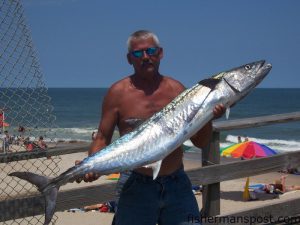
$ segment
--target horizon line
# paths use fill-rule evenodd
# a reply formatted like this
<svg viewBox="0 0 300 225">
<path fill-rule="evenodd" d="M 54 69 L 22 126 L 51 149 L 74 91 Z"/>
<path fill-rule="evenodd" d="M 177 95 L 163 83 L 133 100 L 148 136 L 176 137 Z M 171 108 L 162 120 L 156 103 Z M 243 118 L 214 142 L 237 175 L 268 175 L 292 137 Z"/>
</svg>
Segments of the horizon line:
<svg viewBox="0 0 300 225">
<path fill-rule="evenodd" d="M 300 87 L 256 87 L 258 88 L 254 88 L 257 89 L 300 89 Z M 109 87 L 81 87 L 77 86 L 71 87 L 55 87 L 51 86 L 53 87 L 45 87 L 48 88 L 79 88 L 77 89 L 82 88 L 111 88 Z"/>
</svg>

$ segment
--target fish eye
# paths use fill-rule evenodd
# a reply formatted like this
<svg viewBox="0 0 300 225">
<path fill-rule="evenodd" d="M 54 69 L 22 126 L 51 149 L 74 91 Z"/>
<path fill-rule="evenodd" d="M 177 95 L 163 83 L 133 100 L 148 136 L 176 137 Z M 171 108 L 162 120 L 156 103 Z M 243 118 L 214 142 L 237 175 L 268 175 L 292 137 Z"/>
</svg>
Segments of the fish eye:
<svg viewBox="0 0 300 225">
<path fill-rule="evenodd" d="M 250 70 L 251 68 L 251 66 L 249 65 L 245 65 L 245 67 L 244 67 L 246 70 Z"/>
</svg>

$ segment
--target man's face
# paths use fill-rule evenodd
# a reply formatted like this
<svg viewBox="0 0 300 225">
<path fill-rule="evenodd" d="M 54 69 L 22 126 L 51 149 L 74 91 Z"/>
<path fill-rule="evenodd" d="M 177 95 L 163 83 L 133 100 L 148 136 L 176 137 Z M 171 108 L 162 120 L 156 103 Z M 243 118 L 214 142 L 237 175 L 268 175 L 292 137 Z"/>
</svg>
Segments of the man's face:
<svg viewBox="0 0 300 225">
<path fill-rule="evenodd" d="M 163 56 L 163 49 L 159 47 L 155 44 L 155 42 L 152 37 L 148 37 L 150 38 L 142 39 L 135 39 L 131 41 L 131 50 L 127 55 L 128 62 L 133 65 L 134 69 L 136 73 L 144 76 L 153 75 L 157 74 L 159 69 L 160 60 Z"/>
</svg>

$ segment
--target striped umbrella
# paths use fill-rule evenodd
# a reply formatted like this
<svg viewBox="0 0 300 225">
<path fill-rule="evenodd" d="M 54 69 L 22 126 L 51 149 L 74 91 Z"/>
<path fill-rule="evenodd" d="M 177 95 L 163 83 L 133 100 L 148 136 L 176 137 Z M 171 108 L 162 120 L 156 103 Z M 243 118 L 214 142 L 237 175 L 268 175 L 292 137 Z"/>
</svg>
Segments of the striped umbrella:
<svg viewBox="0 0 300 225">
<path fill-rule="evenodd" d="M 221 150 L 221 155 L 224 156 L 230 156 L 236 158 L 247 158 L 245 159 L 257 158 L 269 156 L 277 154 L 278 153 L 274 150 L 266 146 L 267 145 L 260 144 L 256 142 L 251 141 L 247 141 L 229 146 L 228 147 Z"/>
</svg>

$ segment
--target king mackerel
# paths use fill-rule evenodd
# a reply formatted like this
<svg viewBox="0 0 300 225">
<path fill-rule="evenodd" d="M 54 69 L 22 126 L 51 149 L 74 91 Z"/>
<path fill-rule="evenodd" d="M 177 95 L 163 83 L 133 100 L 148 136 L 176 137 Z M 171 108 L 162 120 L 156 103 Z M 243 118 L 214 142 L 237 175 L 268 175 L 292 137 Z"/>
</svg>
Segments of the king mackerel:
<svg viewBox="0 0 300 225">
<path fill-rule="evenodd" d="M 132 118 L 129 122 L 134 124 L 141 123 L 138 127 L 118 139 L 100 151 L 95 153 L 84 159 L 81 163 L 70 168 L 56 178 L 50 178 L 32 173 L 28 172 L 13 172 L 9 176 L 15 176 L 36 185 L 38 189 L 45 197 L 45 225 L 49 224 L 55 211 L 56 200 L 59 187 L 69 182 L 72 182 L 90 172 L 96 173 L 102 175 L 129 170 L 145 166 L 153 168 L 153 179 L 156 178 L 159 172 L 162 160 L 176 149 L 185 141 L 191 137 L 209 121 L 213 118 L 213 108 L 218 104 L 223 104 L 229 110 L 230 107 L 248 94 L 256 86 L 261 82 L 271 69 L 271 65 L 262 60 L 244 65 L 228 71 L 220 73 L 207 79 L 201 81 L 192 87 L 184 91 L 160 111 L 156 113 L 144 122 L 139 119 Z"/>
</svg>

